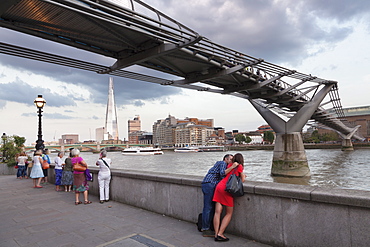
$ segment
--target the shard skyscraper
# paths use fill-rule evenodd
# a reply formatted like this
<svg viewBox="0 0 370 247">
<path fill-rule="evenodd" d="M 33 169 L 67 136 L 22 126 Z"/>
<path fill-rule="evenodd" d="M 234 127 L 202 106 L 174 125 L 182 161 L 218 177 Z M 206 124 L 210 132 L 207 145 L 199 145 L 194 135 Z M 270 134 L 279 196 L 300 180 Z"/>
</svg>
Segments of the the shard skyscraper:
<svg viewBox="0 0 370 247">
<path fill-rule="evenodd" d="M 111 77 L 110 76 L 109 81 L 108 98 L 106 114 L 105 129 L 104 141 L 105 140 L 119 140 L 118 131 L 117 117 L 115 101 L 114 92 L 113 78 Z"/>
</svg>

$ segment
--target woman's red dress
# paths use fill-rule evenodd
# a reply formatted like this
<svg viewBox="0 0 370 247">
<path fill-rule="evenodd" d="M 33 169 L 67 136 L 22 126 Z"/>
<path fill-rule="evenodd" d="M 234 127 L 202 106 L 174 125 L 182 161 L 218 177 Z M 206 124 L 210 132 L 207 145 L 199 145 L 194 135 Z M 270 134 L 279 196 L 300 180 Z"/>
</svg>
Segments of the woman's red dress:
<svg viewBox="0 0 370 247">
<path fill-rule="evenodd" d="M 226 184 L 230 176 L 234 173 L 238 176 L 243 172 L 243 167 L 244 166 L 240 165 L 236 168 L 235 168 L 226 175 L 217 185 L 214 192 L 213 201 L 221 203 L 221 204 L 226 206 L 233 207 L 234 205 L 234 199 L 233 197 L 229 192 L 225 191 L 226 187 Z M 230 164 L 226 167 L 228 168 L 233 164 Z"/>
</svg>

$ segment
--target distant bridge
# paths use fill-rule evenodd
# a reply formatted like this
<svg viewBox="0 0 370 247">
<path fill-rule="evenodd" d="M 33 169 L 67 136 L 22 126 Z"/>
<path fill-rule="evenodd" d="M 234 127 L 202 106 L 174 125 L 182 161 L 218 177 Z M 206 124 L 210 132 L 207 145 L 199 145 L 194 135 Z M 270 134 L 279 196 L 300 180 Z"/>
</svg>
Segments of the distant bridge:
<svg viewBox="0 0 370 247">
<path fill-rule="evenodd" d="M 99 152 L 103 149 L 110 151 L 120 151 L 130 146 L 138 146 L 145 147 L 149 145 L 143 145 L 137 144 L 133 145 L 123 144 L 65 144 L 63 145 L 45 145 L 45 148 L 52 150 L 59 151 L 69 151 L 70 148 L 76 148 L 83 151 Z M 25 146 L 25 151 L 35 150 L 35 146 Z"/>
<path fill-rule="evenodd" d="M 271 174 L 287 176 L 309 176 L 310 173 L 300 132 L 306 123 L 323 126 L 336 131 L 344 138 L 344 146 L 347 150 L 352 148 L 351 138 L 363 139 L 356 132 L 358 126 L 352 126 L 345 120 L 338 92 L 338 82 L 324 79 L 279 66 L 217 44 L 139 0 L 130 0 L 131 8 L 126 8 L 104 0 L 97 1 L 87 0 L 9 0 L 0 2 L 0 26 L 116 59 L 112 66 L 101 65 L 3 43 L 0 43 L 0 52 L 5 54 L 106 74 L 155 83 L 163 85 L 236 96 L 248 100 L 271 126 L 277 134 Z M 172 80 L 131 72 L 123 69 L 134 65 L 138 65 L 174 76 Z M 334 113 L 330 113 L 323 107 L 329 105 Z"/>
</svg>

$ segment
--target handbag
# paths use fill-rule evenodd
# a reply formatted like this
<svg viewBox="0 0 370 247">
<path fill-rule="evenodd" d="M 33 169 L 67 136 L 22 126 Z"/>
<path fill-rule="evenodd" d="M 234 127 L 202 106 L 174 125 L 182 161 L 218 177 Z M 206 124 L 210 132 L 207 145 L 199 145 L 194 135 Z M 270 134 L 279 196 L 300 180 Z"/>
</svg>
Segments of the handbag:
<svg viewBox="0 0 370 247">
<path fill-rule="evenodd" d="M 82 164 L 78 163 L 77 163 L 73 165 L 73 170 L 75 171 L 82 172 L 86 171 L 87 167 L 88 166 L 83 166 Z"/>
<path fill-rule="evenodd" d="M 42 169 L 49 169 L 50 166 L 47 160 L 43 160 L 42 165 Z"/>
<path fill-rule="evenodd" d="M 17 165 L 15 165 L 14 168 L 17 169 L 20 167 Z"/>
<path fill-rule="evenodd" d="M 233 174 L 231 174 L 227 182 L 225 191 L 229 192 L 233 197 L 240 197 L 244 195 L 243 182 L 242 184 L 241 178 L 234 173 L 234 172 L 236 168 L 233 170 Z"/>
<path fill-rule="evenodd" d="M 92 175 L 89 170 L 90 169 L 86 169 L 85 172 L 85 176 L 87 181 L 93 181 Z"/>
</svg>

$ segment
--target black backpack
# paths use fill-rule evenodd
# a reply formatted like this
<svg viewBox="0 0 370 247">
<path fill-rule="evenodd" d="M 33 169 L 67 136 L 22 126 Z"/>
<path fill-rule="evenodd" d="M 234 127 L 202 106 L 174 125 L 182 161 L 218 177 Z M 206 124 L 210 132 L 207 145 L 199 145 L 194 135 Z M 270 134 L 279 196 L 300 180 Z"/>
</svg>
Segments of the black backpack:
<svg viewBox="0 0 370 247">
<path fill-rule="evenodd" d="M 201 212 L 198 216 L 198 221 L 196 223 L 198 231 L 201 232 L 202 226 L 202 214 Z M 213 232 L 214 231 L 214 227 L 212 223 L 210 226 L 210 228 Z"/>
</svg>

